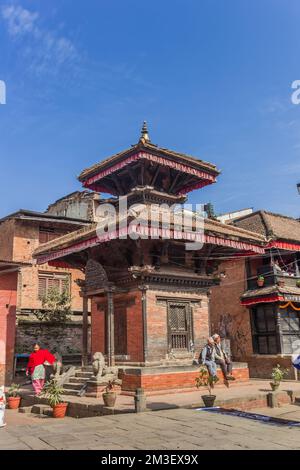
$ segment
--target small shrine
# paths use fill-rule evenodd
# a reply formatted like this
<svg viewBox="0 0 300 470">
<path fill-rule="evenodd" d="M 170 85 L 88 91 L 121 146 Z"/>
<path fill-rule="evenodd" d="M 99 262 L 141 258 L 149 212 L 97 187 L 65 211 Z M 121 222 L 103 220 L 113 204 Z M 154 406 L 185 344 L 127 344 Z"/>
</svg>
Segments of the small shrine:
<svg viewBox="0 0 300 470">
<path fill-rule="evenodd" d="M 220 171 L 214 165 L 196 158 L 155 145 L 151 142 L 146 123 L 144 123 L 138 143 L 129 148 L 106 159 L 83 171 L 78 178 L 84 188 L 111 195 L 108 199 L 102 199 L 99 212 L 94 223 L 87 227 L 44 244 L 36 250 L 35 255 L 38 263 L 77 267 L 85 272 L 85 280 L 81 285 L 82 294 L 87 322 L 87 299 L 91 299 L 91 353 L 103 352 L 107 367 L 117 367 L 123 393 L 133 393 L 139 386 L 150 392 L 161 390 L 194 388 L 198 369 L 197 364 L 199 353 L 210 333 L 209 308 L 210 288 L 220 282 L 216 272 L 219 261 L 225 256 L 237 256 L 264 253 L 263 236 L 234 226 L 224 224 L 212 218 L 192 213 L 190 230 L 183 230 L 178 224 L 178 215 L 185 215 L 184 203 L 189 192 L 215 183 Z M 235 368 L 236 377 L 247 381 L 248 369 L 244 366 Z M 171 207 L 169 227 L 165 225 L 162 217 Z M 86 341 L 83 345 L 83 358 L 87 364 Z M 146 218 L 156 206 L 156 217 Z M 202 230 L 197 229 L 197 218 L 201 218 Z M 195 243 L 195 248 L 187 249 L 187 244 Z M 115 213 L 108 211 L 107 207 L 115 208 Z"/>
</svg>

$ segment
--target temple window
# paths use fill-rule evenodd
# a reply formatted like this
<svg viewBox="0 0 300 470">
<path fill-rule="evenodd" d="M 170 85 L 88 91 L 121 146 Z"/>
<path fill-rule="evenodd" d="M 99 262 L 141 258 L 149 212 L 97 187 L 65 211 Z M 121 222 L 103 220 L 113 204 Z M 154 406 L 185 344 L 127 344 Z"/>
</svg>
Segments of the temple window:
<svg viewBox="0 0 300 470">
<path fill-rule="evenodd" d="M 170 351 L 175 350 L 189 350 L 190 341 L 192 336 L 191 332 L 190 309 L 188 304 L 182 303 L 176 303 L 168 302 L 168 343 Z"/>
</svg>

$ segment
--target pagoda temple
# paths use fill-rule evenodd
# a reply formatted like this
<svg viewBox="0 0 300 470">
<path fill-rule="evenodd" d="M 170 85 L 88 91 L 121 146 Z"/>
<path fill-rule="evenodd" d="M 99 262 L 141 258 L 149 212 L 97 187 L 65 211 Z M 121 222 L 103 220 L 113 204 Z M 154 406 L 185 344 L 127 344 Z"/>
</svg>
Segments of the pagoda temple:
<svg viewBox="0 0 300 470">
<path fill-rule="evenodd" d="M 201 233 L 197 233 L 195 219 L 197 215 L 193 213 L 191 230 L 183 231 L 172 216 L 169 228 L 165 229 L 162 220 L 163 208 L 184 204 L 187 193 L 216 182 L 219 172 L 216 166 L 193 157 L 157 146 L 151 142 L 145 122 L 137 144 L 98 163 L 82 172 L 78 178 L 84 188 L 111 195 L 109 199 L 103 199 L 99 207 L 109 204 L 116 208 L 117 221 L 112 221 L 111 215 L 101 211 L 97 220 L 89 226 L 44 244 L 35 251 L 37 262 L 60 266 L 70 266 L 78 268 L 85 272 L 85 282 L 81 284 L 85 315 L 84 324 L 87 324 L 87 301 L 91 299 L 91 353 L 102 352 L 109 366 L 118 366 L 124 393 L 130 393 L 140 386 L 149 391 L 179 389 L 194 387 L 198 367 L 194 362 L 210 333 L 209 308 L 210 289 L 220 282 L 216 274 L 219 261 L 226 256 L 247 256 L 264 253 L 264 236 L 238 227 L 224 224 L 212 218 L 203 218 L 203 229 Z M 145 215 L 152 205 L 158 206 L 155 224 L 150 223 Z M 248 379 L 248 367 L 237 367 L 234 372 L 238 378 Z M 126 197 L 128 209 L 120 215 L 119 204 Z M 201 242 L 196 249 L 188 250 L 185 245 L 189 242 Z M 83 344 L 83 362 L 87 362 L 87 343 L 85 338 Z M 134 222 L 138 213 L 139 224 Z M 102 230 L 105 225 L 109 230 Z"/>
</svg>

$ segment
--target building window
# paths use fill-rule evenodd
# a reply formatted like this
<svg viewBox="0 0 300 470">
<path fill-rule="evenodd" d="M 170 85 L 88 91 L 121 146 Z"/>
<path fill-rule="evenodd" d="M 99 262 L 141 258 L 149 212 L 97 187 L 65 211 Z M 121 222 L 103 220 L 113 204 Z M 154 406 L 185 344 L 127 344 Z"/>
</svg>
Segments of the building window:
<svg viewBox="0 0 300 470">
<path fill-rule="evenodd" d="M 46 243 L 50 241 L 63 235 L 65 232 L 58 231 L 51 227 L 39 227 L 39 243 L 41 244 Z"/>
<path fill-rule="evenodd" d="M 174 303 L 170 302 L 168 305 L 168 339 L 169 351 L 176 350 L 189 350 L 190 348 L 191 333 L 190 308 L 188 304 L 180 303 Z"/>
<path fill-rule="evenodd" d="M 299 341 L 300 337 L 300 317 L 299 312 L 295 311 L 290 307 L 284 309 L 280 309 L 280 319 L 282 338 L 282 352 L 285 354 L 292 354 L 296 351 L 293 350 L 293 344 L 295 341 Z"/>
<path fill-rule="evenodd" d="M 62 293 L 67 289 L 69 289 L 70 282 L 70 278 L 68 274 L 46 273 L 38 273 L 38 297 L 40 300 L 47 296 L 50 290 L 54 288 L 58 289 L 59 292 Z"/>
<path fill-rule="evenodd" d="M 251 321 L 252 327 L 253 349 L 255 353 L 260 354 L 276 354 L 280 353 L 279 340 L 278 342 L 276 327 L 276 318 L 277 312 L 276 308 L 271 305 L 259 305 L 252 309 Z"/>
</svg>

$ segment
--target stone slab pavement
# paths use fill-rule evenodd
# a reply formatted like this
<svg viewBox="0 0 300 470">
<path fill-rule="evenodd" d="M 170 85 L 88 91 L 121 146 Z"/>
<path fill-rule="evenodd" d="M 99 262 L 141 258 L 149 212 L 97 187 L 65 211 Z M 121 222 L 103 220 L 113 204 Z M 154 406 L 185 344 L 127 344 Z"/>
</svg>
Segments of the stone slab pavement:
<svg viewBox="0 0 300 470">
<path fill-rule="evenodd" d="M 147 407 L 151 410 L 159 410 L 180 407 L 188 407 L 203 406 L 201 395 L 208 393 L 205 388 L 197 390 L 196 387 L 194 390 L 185 392 L 181 390 L 180 392 L 176 391 L 163 393 L 162 392 L 147 396 Z M 216 385 L 214 392 L 217 396 L 217 401 L 221 403 L 228 400 L 247 398 L 261 394 L 266 394 L 271 391 L 269 380 L 257 380 L 253 379 L 247 382 L 238 383 L 232 382 L 229 389 L 222 385 Z M 116 411 L 125 413 L 134 412 L 134 400 L 133 396 L 119 395 L 116 404 Z M 70 396 L 63 397 L 71 403 L 97 405 L 102 402 L 102 398 L 97 398 Z M 297 381 L 283 381 L 280 387 L 280 391 L 289 390 L 293 391 L 295 395 L 300 397 L 300 383 Z M 32 387 L 29 386 L 21 390 L 26 393 L 32 394 Z"/>
<path fill-rule="evenodd" d="M 80 419 L 68 418 L 58 420 L 45 416 L 37 416 L 19 413 L 13 410 L 7 410 L 7 427 L 0 429 L 0 450 L 10 449 L 61 450 L 140 450 L 198 450 L 205 449 L 209 450 L 218 449 L 239 450 L 262 449 L 275 450 L 300 449 L 300 429 L 267 424 L 235 416 L 219 415 L 205 411 L 178 408 L 170 410 L 156 411 L 138 414 L 123 414 Z"/>
<path fill-rule="evenodd" d="M 251 410 L 253 413 L 260 414 L 274 418 L 279 418 L 284 420 L 288 420 L 300 423 L 300 406 L 298 405 L 285 405 L 280 407 L 272 408 L 257 408 L 253 410 Z"/>
</svg>

